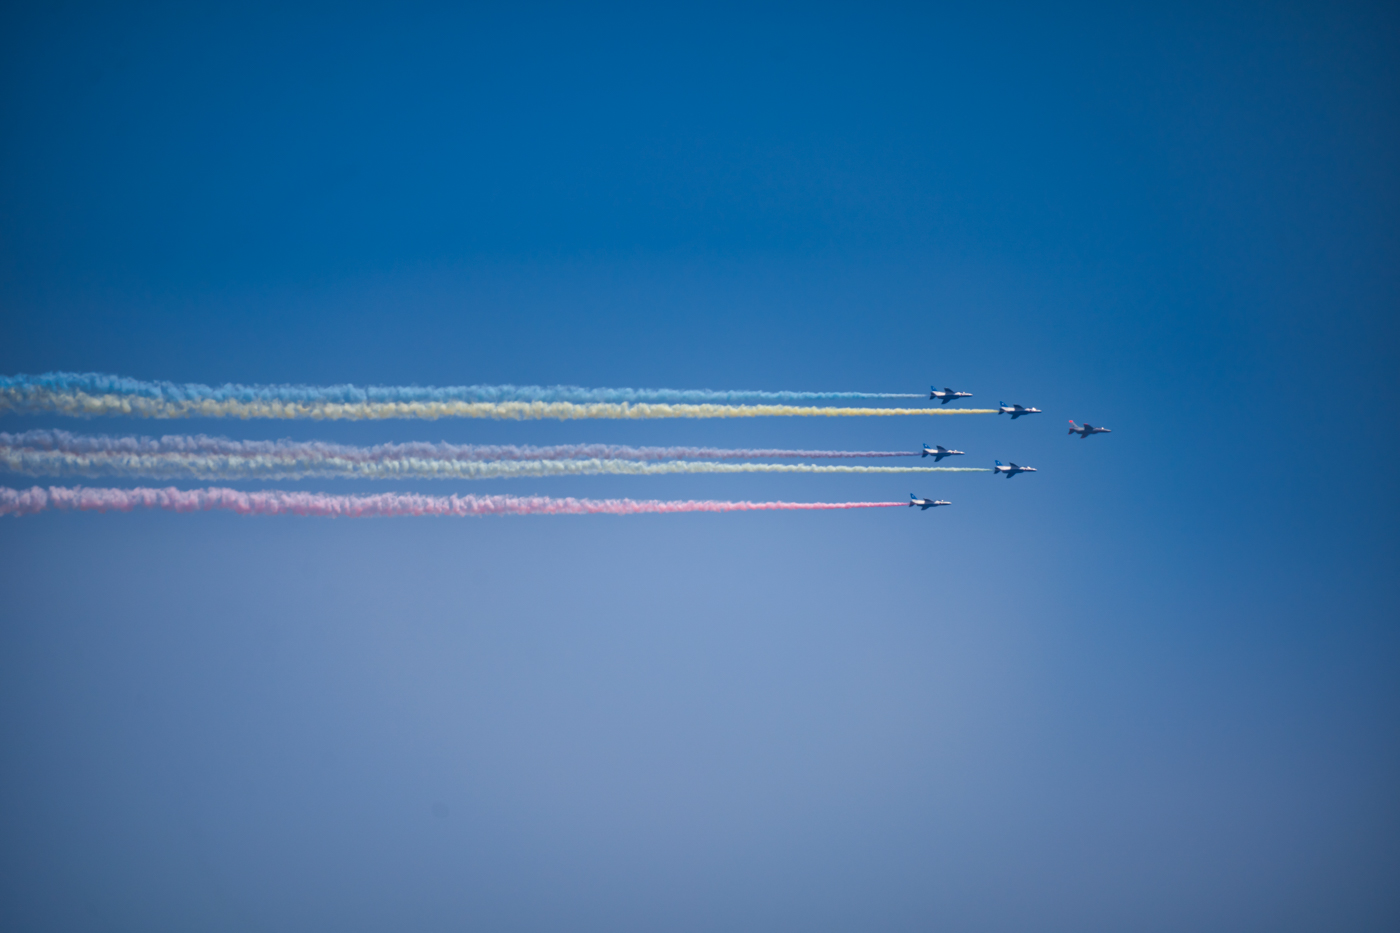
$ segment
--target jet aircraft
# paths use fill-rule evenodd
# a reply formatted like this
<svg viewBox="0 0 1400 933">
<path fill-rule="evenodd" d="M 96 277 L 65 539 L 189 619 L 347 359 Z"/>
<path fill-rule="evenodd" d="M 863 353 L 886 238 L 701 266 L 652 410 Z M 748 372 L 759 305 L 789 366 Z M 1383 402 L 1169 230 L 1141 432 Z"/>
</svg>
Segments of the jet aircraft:
<svg viewBox="0 0 1400 933">
<path fill-rule="evenodd" d="M 911 493 L 910 507 L 918 506 L 922 510 L 926 510 L 932 507 L 952 505 L 950 501 L 940 500 L 932 500 L 925 498 L 919 498 Z"/>
<path fill-rule="evenodd" d="M 935 447 L 931 447 L 925 443 L 923 446 L 922 456 L 925 457 L 931 456 L 935 457 L 935 462 L 939 462 L 945 457 L 955 455 L 964 455 L 964 452 L 960 451 L 947 449 L 939 445 Z"/>
<path fill-rule="evenodd" d="M 972 393 L 956 391 L 946 387 L 940 391 L 935 387 L 930 386 L 930 400 L 939 399 L 941 404 L 945 404 L 951 400 L 963 398 L 972 397 Z"/>
<path fill-rule="evenodd" d="M 1013 462 L 1009 465 L 1003 465 L 1000 460 L 995 461 L 994 475 L 1001 474 L 1005 474 L 1008 479 L 1019 473 L 1026 472 L 1037 472 L 1036 468 L 1019 466 Z"/>
<path fill-rule="evenodd" d="M 1026 408 L 1018 404 L 1011 406 L 1007 406 L 1004 402 L 1000 402 L 998 414 L 1011 414 L 1012 421 L 1023 415 L 1027 415 L 1035 413 L 1041 413 L 1041 410 L 1036 408 Z"/>
<path fill-rule="evenodd" d="M 1082 440 L 1092 434 L 1103 433 L 1111 433 L 1111 429 L 1103 427 L 1095 427 L 1086 423 L 1081 426 L 1075 425 L 1074 419 L 1069 419 L 1070 427 L 1068 434 L 1074 434 L 1078 433 Z"/>
</svg>

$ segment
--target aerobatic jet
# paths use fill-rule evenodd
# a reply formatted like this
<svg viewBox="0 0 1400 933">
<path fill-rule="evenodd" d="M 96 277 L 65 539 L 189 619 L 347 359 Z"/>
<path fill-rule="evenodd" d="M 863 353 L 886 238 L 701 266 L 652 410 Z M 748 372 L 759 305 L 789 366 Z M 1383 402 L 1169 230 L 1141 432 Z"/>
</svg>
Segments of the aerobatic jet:
<svg viewBox="0 0 1400 933">
<path fill-rule="evenodd" d="M 1003 465 L 1000 460 L 995 461 L 994 474 L 1005 474 L 1008 479 L 1019 473 L 1026 472 L 1037 472 L 1036 468 L 1019 466 L 1013 462 L 1008 465 Z"/>
<path fill-rule="evenodd" d="M 1007 406 L 1004 402 L 1000 402 L 998 414 L 1010 414 L 1013 420 L 1023 415 L 1027 415 L 1035 413 L 1041 413 L 1041 410 L 1033 407 L 1029 408 L 1024 407 L 1018 404 L 1011 406 Z"/>
<path fill-rule="evenodd" d="M 1081 439 L 1086 438 L 1092 434 L 1103 433 L 1111 433 L 1111 429 L 1103 427 L 1095 427 L 1086 423 L 1081 426 L 1075 425 L 1074 419 L 1069 419 L 1070 427 L 1068 434 L 1077 434 L 1081 435 Z"/>
<path fill-rule="evenodd" d="M 935 461 L 938 462 L 945 457 L 955 455 L 964 455 L 964 452 L 960 451 L 947 449 L 939 445 L 935 447 L 931 447 L 925 443 L 923 446 L 922 457 L 927 457 L 931 456 L 935 457 Z"/>
<path fill-rule="evenodd" d="M 941 390 L 931 386 L 930 389 L 930 400 L 939 399 L 941 404 L 945 404 L 951 400 L 963 398 L 972 397 L 972 393 L 956 391 L 946 387 Z"/>
<path fill-rule="evenodd" d="M 922 510 L 926 510 L 933 507 L 951 505 L 951 501 L 939 500 L 932 500 L 925 498 L 919 498 L 911 493 L 910 507 L 918 506 Z"/>
</svg>

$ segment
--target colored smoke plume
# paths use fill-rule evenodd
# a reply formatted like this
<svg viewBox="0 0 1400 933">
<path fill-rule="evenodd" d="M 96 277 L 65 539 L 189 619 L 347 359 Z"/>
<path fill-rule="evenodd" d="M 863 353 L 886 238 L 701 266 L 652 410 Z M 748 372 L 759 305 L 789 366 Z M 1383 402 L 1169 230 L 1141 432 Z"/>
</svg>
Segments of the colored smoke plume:
<svg viewBox="0 0 1400 933">
<path fill-rule="evenodd" d="M 852 451 L 761 448 L 749 449 L 674 446 L 661 447 L 591 444 L 541 446 L 519 445 L 464 445 L 444 443 L 389 443 L 366 447 L 314 441 L 239 441 L 204 435 L 168 435 L 157 438 L 148 437 L 76 434 L 60 430 L 35 430 L 11 434 L 0 431 L 0 448 L 20 448 L 88 455 L 155 454 L 208 455 L 242 457 L 265 456 L 299 460 L 330 459 L 363 462 L 417 458 L 424 459 L 478 461 L 509 460 L 619 459 L 630 460 L 823 459 L 850 459 L 920 457 L 921 451 Z"/>
<path fill-rule="evenodd" d="M 923 398 L 923 394 L 832 391 L 698 390 L 556 386 L 477 385 L 444 387 L 395 386 L 222 385 L 180 384 L 163 381 L 145 381 L 105 374 L 56 372 L 32 376 L 0 377 L 0 391 L 139 397 L 175 403 L 220 402 L 322 404 L 485 402 L 668 403 L 676 404 L 795 403 L 819 401 Z"/>
<path fill-rule="evenodd" d="M 430 496 L 394 493 L 348 496 L 274 490 L 247 492 L 215 487 L 194 490 L 139 488 L 35 487 L 25 490 L 0 487 L 0 515 L 26 515 L 48 510 L 123 511 L 141 508 L 182 512 L 230 511 L 246 515 L 282 515 L 348 517 L 608 514 L 616 515 L 754 511 L 816 511 L 906 507 L 906 502 L 775 502 L 601 499 L 495 496 Z"/>
</svg>

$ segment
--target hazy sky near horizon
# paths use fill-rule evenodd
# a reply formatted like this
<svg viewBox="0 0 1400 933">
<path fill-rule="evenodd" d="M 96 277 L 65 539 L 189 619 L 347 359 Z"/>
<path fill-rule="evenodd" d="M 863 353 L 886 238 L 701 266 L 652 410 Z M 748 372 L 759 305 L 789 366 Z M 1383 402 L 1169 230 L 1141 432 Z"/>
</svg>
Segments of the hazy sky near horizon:
<svg viewBox="0 0 1400 933">
<path fill-rule="evenodd" d="M 0 911 L 10 930 L 850 930 L 1392 930 L 1400 921 L 1400 634 L 1397 630 L 1397 301 L 1400 297 L 1400 17 L 1386 4 L 989 6 L 670 6 L 282 7 L 9 5 L 0 19 L 0 374 L 82 371 L 200 383 L 512 384 L 920 392 L 931 382 L 1045 410 L 1030 418 L 600 422 L 187 422 L 0 416 L 0 428 L 346 441 L 914 449 L 923 441 L 1040 468 L 1029 477 L 689 476 L 438 482 L 304 481 L 279 488 L 725 499 L 952 499 L 951 508 L 854 513 L 335 520 L 168 514 L 45 514 L 0 522 Z M 1087 440 L 1066 436 L 1069 417 L 1114 429 Z"/>
</svg>

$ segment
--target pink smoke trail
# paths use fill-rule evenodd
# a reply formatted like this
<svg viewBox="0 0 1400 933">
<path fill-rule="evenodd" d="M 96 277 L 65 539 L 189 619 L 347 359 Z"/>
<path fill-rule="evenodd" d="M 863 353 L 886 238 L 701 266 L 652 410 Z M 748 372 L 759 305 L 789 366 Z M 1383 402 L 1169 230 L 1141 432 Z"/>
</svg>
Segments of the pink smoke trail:
<svg viewBox="0 0 1400 933">
<path fill-rule="evenodd" d="M 334 517 L 459 516 L 510 514 L 613 514 L 618 515 L 696 512 L 839 510 L 871 508 L 906 507 L 906 502 L 774 502 L 600 499 L 498 496 L 435 496 L 390 493 L 358 496 L 272 490 L 249 492 L 217 487 L 191 490 L 145 488 L 35 487 L 25 490 L 0 487 L 0 515 L 34 514 L 49 509 L 66 510 L 129 511 L 138 507 L 183 512 L 223 510 L 248 515 L 293 515 Z"/>
</svg>

